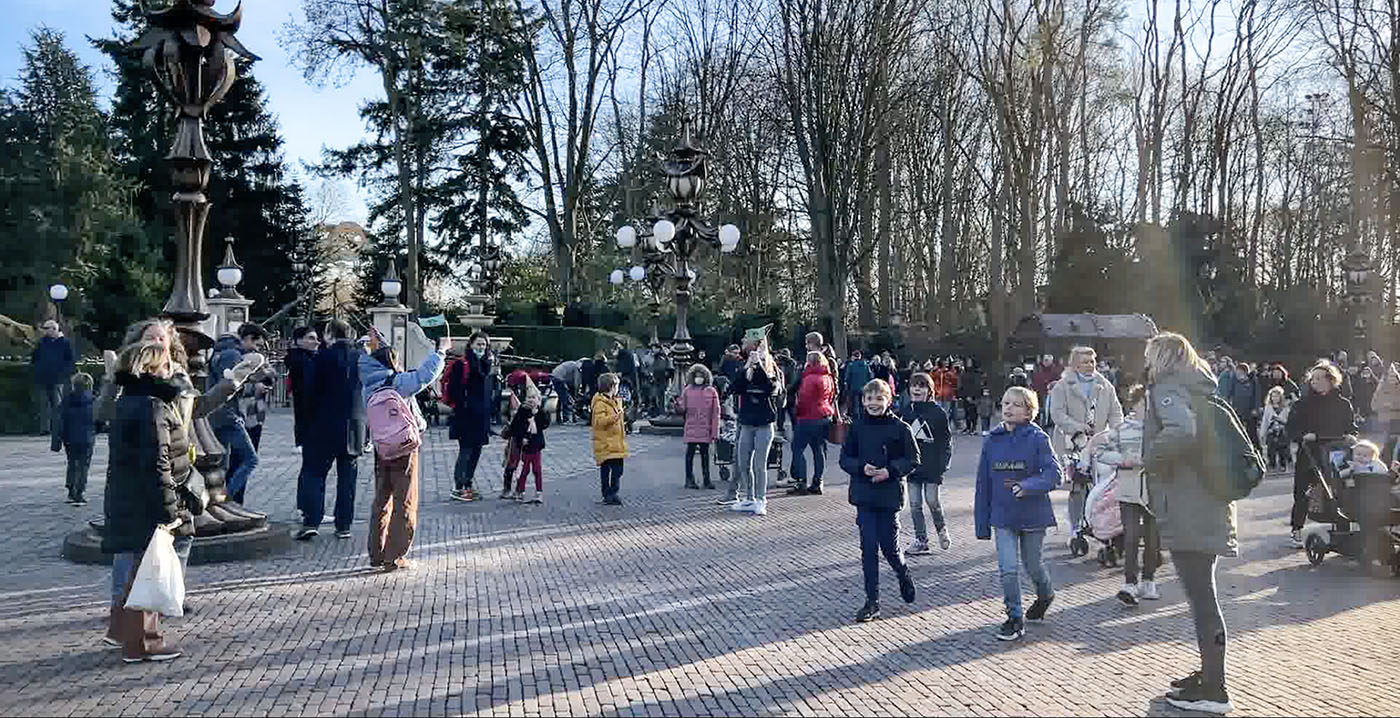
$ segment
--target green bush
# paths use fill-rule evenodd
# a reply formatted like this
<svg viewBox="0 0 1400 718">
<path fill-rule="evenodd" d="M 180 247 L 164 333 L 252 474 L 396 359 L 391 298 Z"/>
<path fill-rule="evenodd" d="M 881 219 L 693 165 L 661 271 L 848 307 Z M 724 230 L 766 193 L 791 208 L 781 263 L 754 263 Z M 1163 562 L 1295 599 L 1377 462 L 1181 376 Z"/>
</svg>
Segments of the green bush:
<svg viewBox="0 0 1400 718">
<path fill-rule="evenodd" d="M 33 393 L 32 372 L 28 361 L 2 361 L 0 365 L 0 435 L 33 434 L 38 430 L 38 418 Z M 103 368 L 100 362 L 80 362 L 77 369 L 92 375 L 97 382 L 101 380 Z"/>
</svg>

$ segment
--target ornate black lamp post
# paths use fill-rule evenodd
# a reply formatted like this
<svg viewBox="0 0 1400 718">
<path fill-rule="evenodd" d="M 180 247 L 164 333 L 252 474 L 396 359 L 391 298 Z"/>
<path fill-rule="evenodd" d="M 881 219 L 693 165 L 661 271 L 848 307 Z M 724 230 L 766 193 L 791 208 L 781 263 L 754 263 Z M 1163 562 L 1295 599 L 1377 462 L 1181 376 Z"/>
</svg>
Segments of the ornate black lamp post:
<svg viewBox="0 0 1400 718">
<path fill-rule="evenodd" d="M 1354 244 L 1342 261 L 1346 292 L 1345 302 L 1350 306 L 1353 317 L 1353 338 L 1356 343 L 1357 351 L 1355 355 L 1364 359 L 1368 350 L 1368 330 L 1366 317 L 1372 298 L 1370 286 L 1370 277 L 1372 269 L 1371 255 L 1358 245 Z"/>
<path fill-rule="evenodd" d="M 616 240 L 620 249 L 631 250 L 641 238 L 645 255 L 656 254 L 653 265 L 661 275 L 669 274 L 675 285 L 676 327 L 670 348 L 673 357 L 680 361 L 688 360 L 694 349 L 688 327 L 688 314 L 693 276 L 689 265 L 693 255 L 702 243 L 711 245 L 726 253 L 735 252 L 740 241 L 740 232 L 737 226 L 729 223 L 717 228 L 700 216 L 706 183 L 708 152 L 694 144 L 691 137 L 690 121 L 683 123 L 682 139 L 660 163 L 660 171 L 665 179 L 671 207 L 660 213 L 648 232 L 640 233 L 630 225 L 624 225 L 617 230 Z"/>
</svg>

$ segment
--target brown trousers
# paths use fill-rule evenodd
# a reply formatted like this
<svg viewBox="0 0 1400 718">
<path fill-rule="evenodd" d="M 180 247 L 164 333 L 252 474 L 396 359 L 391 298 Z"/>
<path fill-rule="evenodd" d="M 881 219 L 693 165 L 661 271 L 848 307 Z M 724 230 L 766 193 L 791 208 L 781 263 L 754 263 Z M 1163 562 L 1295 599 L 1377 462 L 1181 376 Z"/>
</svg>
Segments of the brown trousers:
<svg viewBox="0 0 1400 718">
<path fill-rule="evenodd" d="M 117 604 L 113 608 L 111 618 L 112 624 L 109 628 L 109 634 L 121 642 L 124 658 L 138 658 L 163 649 L 164 644 L 159 625 L 159 614 L 154 612 L 131 610 L 124 607 L 132 589 L 137 572 L 133 571 Z M 137 554 L 136 565 L 140 564 L 141 554 Z"/>
<path fill-rule="evenodd" d="M 375 488 L 369 537 L 369 556 L 372 564 L 390 565 L 403 557 L 411 546 L 417 523 L 419 469 L 419 452 L 415 451 L 408 456 L 394 460 L 387 460 L 376 457 L 374 469 Z"/>
</svg>

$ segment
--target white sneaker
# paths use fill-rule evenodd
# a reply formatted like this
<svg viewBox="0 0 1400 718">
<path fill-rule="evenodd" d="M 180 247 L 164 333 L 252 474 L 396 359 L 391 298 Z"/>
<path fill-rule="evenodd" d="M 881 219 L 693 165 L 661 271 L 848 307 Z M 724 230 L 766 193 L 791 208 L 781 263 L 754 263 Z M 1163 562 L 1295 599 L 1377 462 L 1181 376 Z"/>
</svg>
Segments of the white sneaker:
<svg viewBox="0 0 1400 718">
<path fill-rule="evenodd" d="M 766 509 L 766 500 L 761 500 L 753 503 L 752 514 L 756 516 L 765 516 L 767 512 Z"/>
<path fill-rule="evenodd" d="M 909 555 L 923 555 L 929 553 L 929 547 L 926 541 L 915 540 L 906 548 L 905 553 Z"/>
<path fill-rule="evenodd" d="M 1304 548 L 1304 543 L 1301 530 L 1292 530 L 1288 543 L 1291 548 L 1298 549 Z"/>
<path fill-rule="evenodd" d="M 989 436 L 989 431 L 981 431 L 981 437 L 985 437 Z"/>
<path fill-rule="evenodd" d="M 757 504 L 755 501 L 747 500 L 736 500 L 729 510 L 736 512 L 753 512 Z"/>
<path fill-rule="evenodd" d="M 1138 599 L 1139 595 L 1139 589 L 1137 585 L 1125 582 L 1117 593 L 1116 598 L 1127 607 L 1136 607 L 1139 603 Z"/>
<path fill-rule="evenodd" d="M 950 536 L 946 527 L 937 531 L 938 540 L 941 549 L 947 551 L 950 547 L 952 542 Z"/>
<path fill-rule="evenodd" d="M 302 455 L 302 447 L 300 446 L 294 446 L 294 453 L 298 455 Z"/>
<path fill-rule="evenodd" d="M 1144 580 L 1140 585 L 1138 597 L 1145 600 L 1160 600 L 1161 597 L 1156 584 L 1154 580 Z"/>
</svg>

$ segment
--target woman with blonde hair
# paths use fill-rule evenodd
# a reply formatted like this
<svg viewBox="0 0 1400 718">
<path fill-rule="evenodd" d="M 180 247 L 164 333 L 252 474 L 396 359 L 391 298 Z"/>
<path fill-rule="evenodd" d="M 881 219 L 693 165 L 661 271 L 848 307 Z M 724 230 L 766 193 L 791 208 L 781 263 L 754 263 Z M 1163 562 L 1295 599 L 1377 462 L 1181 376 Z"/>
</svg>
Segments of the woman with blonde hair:
<svg viewBox="0 0 1400 718">
<path fill-rule="evenodd" d="M 739 430 L 736 458 L 737 469 L 734 482 L 735 503 L 730 507 L 733 511 L 761 516 L 766 515 L 767 457 L 772 445 L 779 407 L 777 401 L 782 384 L 782 379 L 766 338 L 760 340 L 750 351 L 743 367 L 737 373 L 731 390 L 738 399 L 738 416 Z"/>
<path fill-rule="evenodd" d="M 1158 522 L 1162 546 L 1169 550 L 1193 617 L 1202 668 L 1171 684 L 1167 701 L 1177 708 L 1219 714 L 1232 710 L 1226 687 L 1226 628 L 1217 595 L 1216 570 L 1218 557 L 1238 556 L 1235 504 L 1214 496 L 1196 458 L 1198 422 L 1193 407 L 1216 391 L 1216 377 L 1187 339 L 1178 333 L 1164 332 L 1149 341 L 1145 352 L 1148 382 L 1143 444 L 1145 469 L 1152 483 L 1147 506 Z"/>
</svg>

